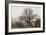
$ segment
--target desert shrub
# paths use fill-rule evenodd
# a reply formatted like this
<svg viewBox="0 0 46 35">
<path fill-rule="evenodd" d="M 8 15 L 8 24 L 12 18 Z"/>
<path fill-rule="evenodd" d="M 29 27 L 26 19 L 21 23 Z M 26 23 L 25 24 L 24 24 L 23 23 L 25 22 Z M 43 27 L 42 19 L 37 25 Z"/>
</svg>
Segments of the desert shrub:
<svg viewBox="0 0 46 35">
<path fill-rule="evenodd" d="M 15 28 L 25 28 L 24 23 L 20 22 L 16 22 L 15 26 L 17 27 Z"/>
<path fill-rule="evenodd" d="M 38 19 L 35 21 L 35 27 L 40 27 L 40 21 L 42 20 Z"/>
</svg>

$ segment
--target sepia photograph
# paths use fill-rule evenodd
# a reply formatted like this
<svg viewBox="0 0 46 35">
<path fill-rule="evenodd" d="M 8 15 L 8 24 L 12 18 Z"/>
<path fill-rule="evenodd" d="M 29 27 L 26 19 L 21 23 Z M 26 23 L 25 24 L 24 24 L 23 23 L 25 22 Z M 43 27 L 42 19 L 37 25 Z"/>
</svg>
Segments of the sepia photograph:
<svg viewBox="0 0 46 35">
<path fill-rule="evenodd" d="M 43 13 L 44 10 L 43 10 L 43 4 L 37 4 L 37 3 L 36 4 L 31 4 L 31 3 L 29 5 L 28 2 L 27 3 L 25 2 L 25 4 L 22 3 L 10 3 L 8 4 L 8 33 L 17 33 L 17 32 L 37 32 L 38 31 L 40 32 L 40 31 L 43 31 L 43 28 L 44 26 L 43 26 L 43 16 L 45 15 Z M 32 3 L 33 3 L 33 2 Z"/>
<path fill-rule="evenodd" d="M 26 6 L 12 6 L 11 15 L 11 28 L 39 28 L 41 23 L 41 8 L 40 7 L 36 7 Z"/>
</svg>

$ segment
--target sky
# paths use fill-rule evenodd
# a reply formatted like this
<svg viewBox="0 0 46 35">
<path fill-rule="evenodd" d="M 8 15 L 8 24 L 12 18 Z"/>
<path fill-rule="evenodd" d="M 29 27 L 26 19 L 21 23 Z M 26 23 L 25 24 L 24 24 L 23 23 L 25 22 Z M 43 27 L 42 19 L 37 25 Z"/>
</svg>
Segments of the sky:
<svg viewBox="0 0 46 35">
<path fill-rule="evenodd" d="M 33 13 L 39 16 L 40 18 L 41 16 L 41 8 L 40 7 L 36 7 L 26 6 L 27 7 L 23 6 L 12 6 L 12 18 L 16 19 L 20 16 L 22 15 L 23 11 L 25 8 L 29 8 L 33 10 Z"/>
</svg>

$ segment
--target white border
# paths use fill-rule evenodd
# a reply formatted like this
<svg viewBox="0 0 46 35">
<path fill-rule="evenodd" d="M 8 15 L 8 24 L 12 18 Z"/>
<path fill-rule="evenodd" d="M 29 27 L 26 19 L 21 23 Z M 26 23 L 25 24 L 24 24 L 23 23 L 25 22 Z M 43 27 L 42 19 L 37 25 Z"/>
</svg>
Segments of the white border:
<svg viewBox="0 0 46 35">
<path fill-rule="evenodd" d="M 8 19 L 9 23 L 8 29 L 10 29 L 7 31 L 12 32 L 18 32 L 29 31 L 37 31 L 41 30 L 39 31 L 43 30 L 43 5 L 36 5 L 30 4 L 32 5 L 22 4 L 11 4 L 10 2 L 9 7 L 9 21 Z M 15 29 L 11 29 L 11 6 L 32 6 L 37 7 L 41 7 L 41 21 L 42 19 L 41 23 L 41 27 L 39 28 L 27 28 Z"/>
</svg>

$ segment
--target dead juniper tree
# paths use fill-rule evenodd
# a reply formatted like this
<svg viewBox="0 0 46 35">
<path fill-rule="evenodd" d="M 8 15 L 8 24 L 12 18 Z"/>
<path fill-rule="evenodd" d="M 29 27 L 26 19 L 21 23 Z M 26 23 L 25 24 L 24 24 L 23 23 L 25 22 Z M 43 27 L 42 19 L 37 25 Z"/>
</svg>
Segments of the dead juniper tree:
<svg viewBox="0 0 46 35">
<path fill-rule="evenodd" d="M 32 20 L 35 19 L 36 15 L 33 14 L 33 10 L 32 10 L 29 8 L 25 8 L 23 12 L 21 17 L 20 18 L 21 20 L 25 20 L 23 21 L 27 23 L 27 25 L 31 26 L 32 24 Z"/>
</svg>

